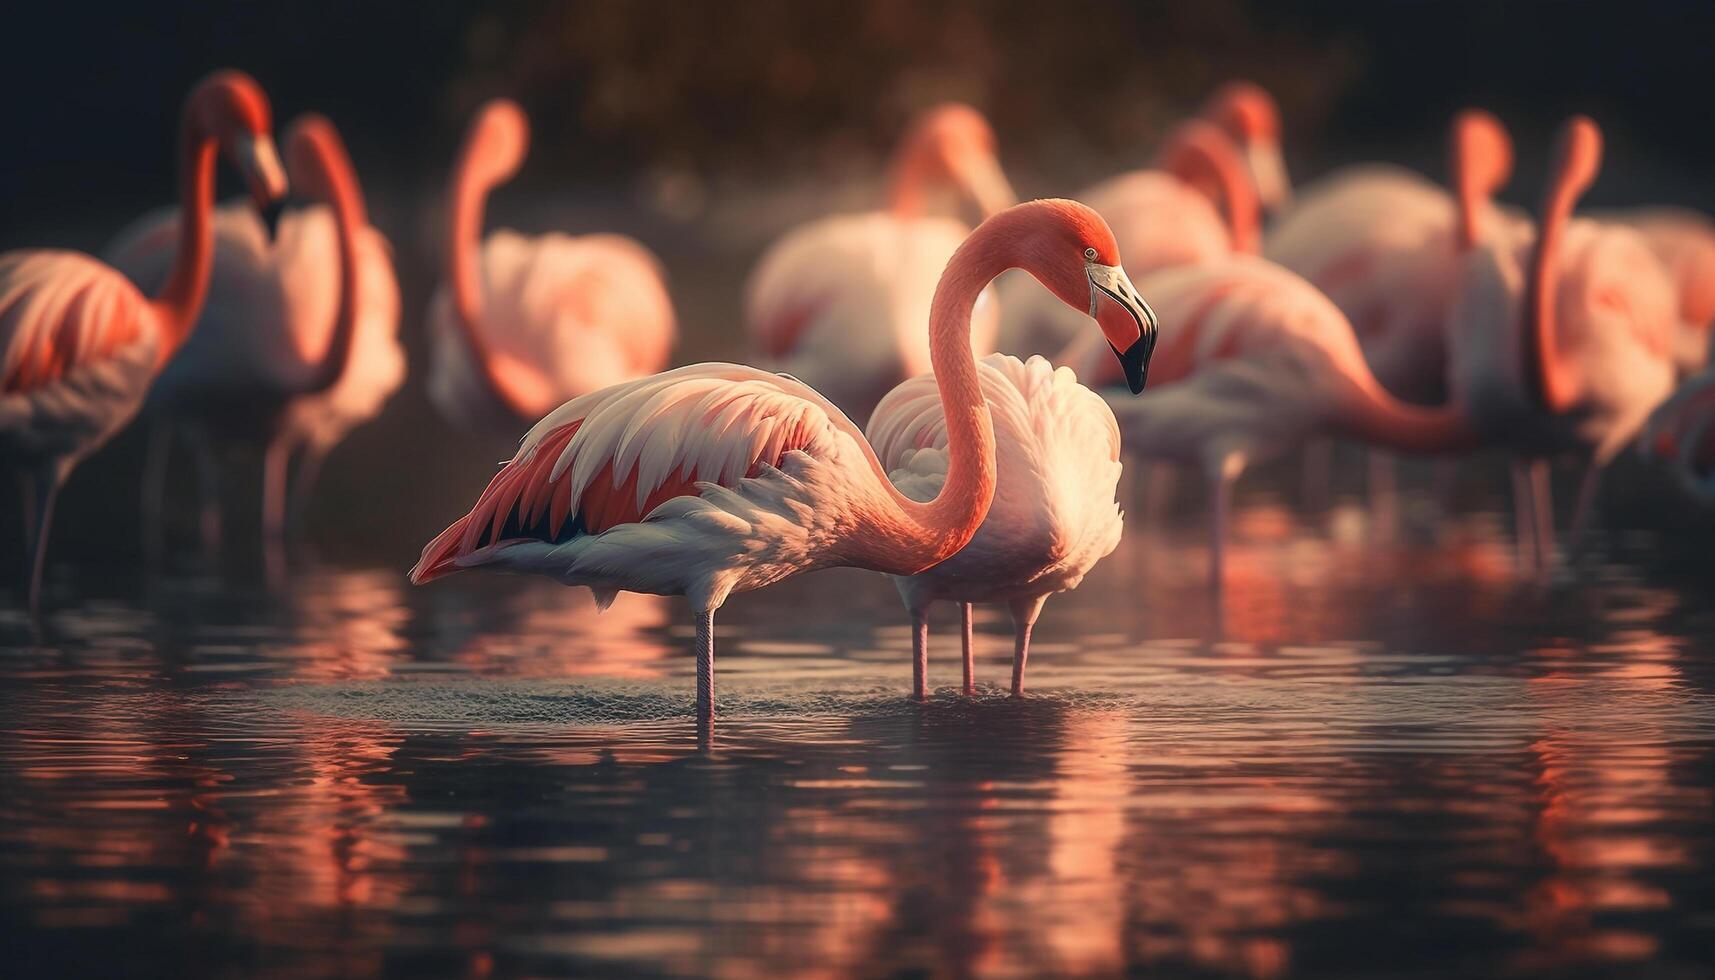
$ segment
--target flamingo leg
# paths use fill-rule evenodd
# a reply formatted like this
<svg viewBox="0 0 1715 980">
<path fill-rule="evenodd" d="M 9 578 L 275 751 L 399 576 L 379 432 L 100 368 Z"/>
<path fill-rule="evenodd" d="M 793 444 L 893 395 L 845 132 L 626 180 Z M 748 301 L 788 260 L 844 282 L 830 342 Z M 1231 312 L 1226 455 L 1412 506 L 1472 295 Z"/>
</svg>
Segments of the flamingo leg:
<svg viewBox="0 0 1715 980">
<path fill-rule="evenodd" d="M 696 613 L 696 625 L 697 715 L 699 722 L 706 724 L 714 719 L 714 609 L 703 609 Z"/>
<path fill-rule="evenodd" d="M 1397 458 L 1391 453 L 1371 448 L 1368 452 L 1368 489 L 1373 519 L 1380 536 L 1384 538 L 1392 538 L 1397 529 L 1398 497 Z"/>
<path fill-rule="evenodd" d="M 152 555 L 160 552 L 163 539 L 164 503 L 172 434 L 170 424 L 157 420 L 150 428 L 149 438 L 145 454 L 141 491 L 142 531 L 145 551 Z"/>
<path fill-rule="evenodd" d="M 289 492 L 289 503 L 288 526 L 301 530 L 311 494 L 318 480 L 327 452 L 319 446 L 310 445 L 303 452 L 297 474 L 293 480 Z"/>
<path fill-rule="evenodd" d="M 1604 468 L 1603 464 L 1593 460 L 1588 464 L 1581 481 L 1570 528 L 1567 548 L 1569 560 L 1575 560 L 1580 553 L 1585 535 L 1594 512 L 1594 505 L 1599 493 L 1601 478 Z"/>
<path fill-rule="evenodd" d="M 1225 552 L 1229 534 L 1234 484 L 1244 468 L 1246 460 L 1242 453 L 1232 452 L 1215 458 L 1208 477 L 1214 485 L 1210 526 L 1211 532 L 1210 587 L 1219 593 L 1224 581 Z"/>
<path fill-rule="evenodd" d="M 967 696 L 974 695 L 973 616 L 973 604 L 960 602 L 962 627 L 963 681 L 963 693 Z"/>
<path fill-rule="evenodd" d="M 1332 481 L 1333 455 L 1333 441 L 1325 437 L 1314 437 L 1306 444 L 1302 455 L 1301 478 L 1301 506 L 1308 512 L 1319 512 L 1327 509 Z"/>
<path fill-rule="evenodd" d="M 198 469 L 200 486 L 199 515 L 199 536 L 204 553 L 212 555 L 219 550 L 221 537 L 220 476 L 218 461 L 209 437 L 205 432 L 197 432 L 193 442 L 193 451 Z"/>
<path fill-rule="evenodd" d="M 1528 463 L 1522 460 L 1515 460 L 1510 464 L 1515 515 L 1515 538 L 1516 562 L 1521 572 L 1528 568 L 1534 571 L 1535 561 L 1535 531 L 1536 523 Z"/>
<path fill-rule="evenodd" d="M 285 518 L 285 499 L 287 484 L 287 464 L 289 460 L 289 448 L 283 440 L 276 439 L 268 444 L 263 456 L 262 499 L 262 531 L 265 540 L 278 540 L 283 533 Z"/>
<path fill-rule="evenodd" d="M 33 616 L 39 609 L 45 566 L 45 558 L 57 496 L 64 479 L 64 472 L 58 467 L 48 467 L 37 474 L 29 501 L 29 508 L 33 513 L 33 534 L 30 547 L 27 607 Z"/>
<path fill-rule="evenodd" d="M 1011 601 L 1010 606 L 1015 628 L 1015 646 L 1013 662 L 1011 696 L 1022 697 L 1024 690 L 1024 676 L 1027 665 L 1031 635 L 1036 621 L 1046 599 L 1046 595 Z"/>
<path fill-rule="evenodd" d="M 1538 576 L 1546 575 L 1555 561 L 1555 532 L 1549 464 L 1547 460 L 1539 459 L 1531 462 L 1529 471 L 1535 523 L 1534 542 Z"/>
<path fill-rule="evenodd" d="M 926 610 L 912 610 L 912 620 L 913 664 L 913 700 L 921 702 L 927 700 L 927 662 L 928 626 Z"/>
</svg>

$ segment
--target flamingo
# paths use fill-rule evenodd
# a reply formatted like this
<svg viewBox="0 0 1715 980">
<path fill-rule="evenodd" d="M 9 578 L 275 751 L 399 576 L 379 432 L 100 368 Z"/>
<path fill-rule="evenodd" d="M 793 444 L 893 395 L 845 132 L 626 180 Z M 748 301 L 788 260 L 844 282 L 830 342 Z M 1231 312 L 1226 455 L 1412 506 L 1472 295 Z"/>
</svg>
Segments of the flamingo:
<svg viewBox="0 0 1715 980">
<path fill-rule="evenodd" d="M 888 210 L 826 217 L 791 230 L 764 252 L 746 287 L 745 324 L 756 362 L 803 379 L 852 417 L 863 418 L 894 385 L 927 369 L 929 350 L 919 327 L 929 308 L 938 273 L 971 230 L 960 219 L 923 213 L 932 186 L 950 182 L 974 198 L 986 219 L 1017 200 L 997 161 L 993 131 L 982 115 L 968 105 L 943 104 L 924 111 L 910 124 L 893 160 Z M 986 295 L 973 320 L 973 351 L 979 355 L 994 349 L 998 314 Z"/>
<path fill-rule="evenodd" d="M 1495 235 L 1465 245 L 1457 292 L 1448 310 L 1450 381 L 1455 401 L 1465 407 L 1488 445 L 1506 449 L 1528 464 L 1528 481 L 1514 469 L 1522 523 L 1534 527 L 1536 564 L 1544 572 L 1553 557 L 1553 519 L 1548 500 L 1547 461 L 1557 455 L 1576 455 L 1587 463 L 1572 526 L 1573 545 L 1581 538 L 1604 467 L 1636 434 L 1673 386 L 1672 336 L 1679 316 L 1679 291 L 1645 239 L 1632 228 L 1573 218 L 1574 206 L 1600 170 L 1601 131 L 1589 117 L 1575 116 L 1562 125 L 1535 238 Z"/>
<path fill-rule="evenodd" d="M 1685 487 L 1706 503 L 1715 505 L 1715 371 L 1707 370 L 1682 383 L 1672 397 L 1656 409 L 1648 423 L 1640 447 L 1644 453 L 1672 465 Z"/>
<path fill-rule="evenodd" d="M 1190 120 L 1177 126 L 1164 142 L 1152 168 L 1136 170 L 1110 178 L 1075 195 L 1107 219 L 1134 274 L 1142 276 L 1161 268 L 1223 259 L 1235 253 L 1256 253 L 1260 243 L 1260 216 L 1257 197 L 1236 144 L 1220 128 L 1201 120 Z M 1001 308 L 1007 350 L 1058 354 L 1079 331 L 1078 315 L 1023 277 L 1003 279 Z"/>
<path fill-rule="evenodd" d="M 1242 149 L 1247 168 L 1262 209 L 1270 215 L 1282 213 L 1292 205 L 1292 187 L 1284 162 L 1280 138 L 1281 126 L 1278 106 L 1270 94 L 1258 84 L 1243 80 L 1233 80 L 1218 88 L 1207 100 L 1199 113 L 1199 117 L 1220 126 Z"/>
<path fill-rule="evenodd" d="M 1115 500 L 1120 471 L 1120 434 L 1111 408 L 1065 367 L 1057 369 L 1039 355 L 1025 361 L 998 352 L 978 360 L 980 383 L 996 430 L 997 480 L 993 503 L 977 531 L 963 549 L 923 573 L 892 577 L 913 624 L 914 697 L 925 698 L 929 606 L 939 599 L 960 605 L 963 627 L 963 690 L 974 694 L 972 603 L 1006 602 L 1015 626 L 1012 695 L 1021 696 L 1032 630 L 1048 595 L 1076 588 L 1095 564 L 1118 547 L 1123 522 Z M 934 377 L 923 374 L 896 387 L 879 403 L 865 433 L 894 484 L 912 500 L 931 500 L 941 489 L 949 473 L 948 432 Z"/>
<path fill-rule="evenodd" d="M 1213 487 L 1210 582 L 1221 586 L 1234 481 L 1252 464 L 1284 454 L 1315 433 L 1351 436 L 1393 448 L 1418 452 L 1453 452 L 1474 446 L 1475 434 L 1456 408 L 1415 406 L 1393 397 L 1371 373 L 1347 319 L 1325 295 L 1298 275 L 1261 257 L 1238 255 L 1223 262 L 1165 269 L 1139 280 L 1163 324 L 1151 391 L 1138 399 L 1107 399 L 1117 418 L 1125 451 L 1134 458 L 1166 460 L 1200 467 Z M 1080 337 L 1061 358 L 1092 385 L 1109 385 L 1115 378 L 1094 355 L 1096 351 Z"/>
<path fill-rule="evenodd" d="M 387 240 L 368 223 L 362 193 L 337 130 L 322 116 L 306 115 L 294 120 L 287 137 L 288 177 L 301 195 L 325 203 L 284 213 L 274 240 L 253 211 L 240 202 L 219 207 L 214 213 L 214 258 L 209 297 L 190 341 L 156 383 L 148 402 L 159 413 L 144 480 L 145 523 L 158 520 L 166 471 L 166 454 L 175 428 L 190 434 L 205 475 L 214 472 L 213 442 L 222 441 L 259 445 L 263 456 L 262 529 L 272 539 L 283 531 L 287 501 L 287 464 L 294 451 L 304 450 L 295 498 L 300 506 L 322 458 L 351 428 L 375 416 L 404 380 L 404 355 L 398 341 L 399 295 Z M 106 254 L 141 289 L 153 288 L 163 281 L 180 236 L 177 214 L 168 211 L 147 217 L 119 236 Z M 211 495 L 205 503 L 204 531 L 211 539 L 218 526 L 218 510 Z"/>
<path fill-rule="evenodd" d="M 861 431 L 825 397 L 792 377 L 735 364 L 696 364 L 601 390 L 570 401 L 537 423 L 468 513 L 427 544 L 410 576 L 417 584 L 470 567 L 485 566 L 550 575 L 565 583 L 588 586 L 603 605 L 621 591 L 688 596 L 695 614 L 699 720 L 713 718 L 714 614 L 728 596 L 820 568 L 849 565 L 900 575 L 916 574 L 957 553 L 977 532 L 996 492 L 994 427 L 970 344 L 971 315 L 979 294 L 998 273 L 1015 266 L 1030 271 L 1067 303 L 1089 311 L 1118 357 L 1133 390 L 1142 390 L 1154 334 L 1154 318 L 1123 272 L 1112 233 L 1096 213 L 1074 202 L 1049 200 L 1018 205 L 987 220 L 955 252 L 942 276 L 928 315 L 932 367 L 947 423 L 945 480 L 932 501 L 918 502 L 896 488 Z"/>
<path fill-rule="evenodd" d="M 428 316 L 431 338 L 430 397 L 445 416 L 466 429 L 512 432 L 565 401 L 612 384 L 645 377 L 666 367 L 676 335 L 675 317 L 659 262 L 647 248 L 630 238 L 611 234 L 567 235 L 555 232 L 532 238 L 504 228 L 479 241 L 486 195 L 517 172 L 528 149 L 529 123 L 520 105 L 500 98 L 483 105 L 472 120 L 451 179 L 446 278 L 433 297 Z"/>
<path fill-rule="evenodd" d="M 1674 333 L 1673 354 L 1677 373 L 1681 379 L 1699 373 L 1709 364 L 1711 333 L 1715 331 L 1715 222 L 1706 215 L 1689 209 L 1670 207 L 1649 207 L 1594 213 L 1598 219 L 1630 227 L 1642 234 L 1659 260 L 1666 266 L 1678 289 L 1679 317 Z"/>
<path fill-rule="evenodd" d="M 116 270 L 82 253 L 47 249 L 17 250 L 0 255 L 0 455 L 24 487 L 29 553 L 28 606 L 38 608 L 45 553 L 57 493 L 72 469 L 135 417 L 149 386 L 192 331 L 208 290 L 213 245 L 211 221 L 217 155 L 222 149 L 245 178 L 256 207 L 274 216 L 286 190 L 286 179 L 272 140 L 271 111 L 265 94 L 253 79 L 237 71 L 220 71 L 204 79 L 190 92 L 181 114 L 181 211 L 179 244 L 169 277 L 152 297 L 144 295 Z"/>
</svg>

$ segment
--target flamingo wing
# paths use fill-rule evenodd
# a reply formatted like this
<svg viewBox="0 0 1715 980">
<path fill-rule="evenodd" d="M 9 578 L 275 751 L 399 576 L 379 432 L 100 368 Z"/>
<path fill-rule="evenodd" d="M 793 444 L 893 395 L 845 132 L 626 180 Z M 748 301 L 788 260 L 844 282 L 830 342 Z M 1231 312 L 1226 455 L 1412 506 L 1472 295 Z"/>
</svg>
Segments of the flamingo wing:
<svg viewBox="0 0 1715 980">
<path fill-rule="evenodd" d="M 29 393 L 62 381 L 75 370 L 110 358 L 123 348 L 143 339 L 148 306 L 142 295 L 116 271 L 85 255 L 69 251 L 27 250 L 0 255 L 0 396 Z"/>
<path fill-rule="evenodd" d="M 794 379 L 739 365 L 698 364 L 614 386 L 571 400 L 538 423 L 524 438 L 516 456 L 502 467 L 469 513 L 428 544 L 411 577 L 418 583 L 457 571 L 484 549 L 527 541 L 557 543 L 648 520 L 653 512 L 674 498 L 697 497 L 711 486 L 736 489 L 741 481 L 780 466 L 788 453 L 798 451 L 817 458 L 835 455 L 834 439 L 850 422 L 832 417 L 829 405 Z"/>
</svg>

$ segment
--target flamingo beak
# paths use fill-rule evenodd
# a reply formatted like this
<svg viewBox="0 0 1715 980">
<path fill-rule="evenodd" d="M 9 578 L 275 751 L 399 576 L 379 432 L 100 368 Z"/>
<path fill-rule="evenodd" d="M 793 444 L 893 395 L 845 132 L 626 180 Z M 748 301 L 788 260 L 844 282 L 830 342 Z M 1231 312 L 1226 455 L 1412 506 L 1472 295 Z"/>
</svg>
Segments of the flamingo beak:
<svg viewBox="0 0 1715 980">
<path fill-rule="evenodd" d="M 1122 367 L 1131 393 L 1138 394 L 1145 389 L 1149 364 L 1158 336 L 1158 321 L 1153 311 L 1138 293 L 1121 267 L 1090 263 L 1087 267 L 1091 288 L 1090 316 L 1095 319 Z"/>
<path fill-rule="evenodd" d="M 958 166 L 959 178 L 977 204 L 985 219 L 1017 203 L 1019 199 L 994 154 L 983 152 L 971 152 L 962 157 Z"/>
<path fill-rule="evenodd" d="M 1249 144 L 1245 152 L 1247 166 L 1257 191 L 1259 202 L 1270 215 L 1277 214 L 1289 207 L 1292 200 L 1291 186 L 1279 143 L 1272 140 L 1265 141 L 1259 140 Z"/>
<path fill-rule="evenodd" d="M 266 134 L 243 133 L 236 137 L 233 146 L 234 163 L 244 175 L 254 203 L 264 222 L 270 241 L 274 240 L 288 190 L 286 174 L 273 140 Z"/>
</svg>

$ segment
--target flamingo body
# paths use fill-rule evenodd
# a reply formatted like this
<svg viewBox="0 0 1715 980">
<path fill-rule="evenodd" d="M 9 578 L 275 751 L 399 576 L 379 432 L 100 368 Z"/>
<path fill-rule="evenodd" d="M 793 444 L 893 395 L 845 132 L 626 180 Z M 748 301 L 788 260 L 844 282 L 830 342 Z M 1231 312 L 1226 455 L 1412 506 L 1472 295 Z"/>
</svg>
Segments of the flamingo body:
<svg viewBox="0 0 1715 980">
<path fill-rule="evenodd" d="M 900 218 L 886 211 L 827 217 L 793 230 L 766 251 L 747 287 L 746 318 L 751 345 L 766 365 L 803 380 L 849 414 L 861 418 L 896 384 L 928 369 L 928 339 L 921 326 L 942 269 L 970 231 L 957 219 L 933 216 Z M 988 290 L 972 315 L 971 348 L 977 357 L 994 349 L 999 314 Z"/>
<path fill-rule="evenodd" d="M 978 361 L 983 394 L 994 419 L 997 450 L 997 492 L 988 514 L 970 542 L 955 555 L 917 575 L 892 577 L 919 631 L 932 603 L 945 600 L 962 604 L 1004 602 L 1014 611 L 1016 633 L 1014 694 L 1021 693 L 1029 630 L 1046 596 L 1076 588 L 1096 563 L 1117 548 L 1123 523 L 1115 499 L 1120 470 L 1120 434 L 1111 409 L 1067 368 L 1056 368 L 1037 355 L 1024 362 L 1005 354 L 992 354 Z M 901 384 L 880 403 L 865 433 L 896 486 L 913 500 L 932 500 L 945 481 L 948 462 L 944 416 L 932 376 L 923 375 Z M 967 647 L 967 685 L 971 682 Z"/>
<path fill-rule="evenodd" d="M 648 375 L 667 364 L 675 332 L 675 317 L 657 259 L 633 239 L 611 234 L 529 236 L 500 228 L 483 239 L 479 257 L 482 294 L 481 330 L 489 356 L 500 363 L 531 364 L 539 379 L 531 390 L 532 411 L 541 415 L 556 405 L 618 381 Z M 429 393 L 438 408 L 458 425 L 474 429 L 507 429 L 517 424 L 516 414 L 495 397 L 494 389 L 473 359 L 458 322 L 452 290 L 444 283 L 432 298 L 429 314 L 431 345 Z"/>
<path fill-rule="evenodd" d="M 1632 228 L 1641 234 L 1672 277 L 1678 290 L 1679 319 L 1674 332 L 1673 357 L 1678 375 L 1685 377 L 1701 371 L 1709 362 L 1711 335 L 1715 330 L 1715 223 L 1706 215 L 1684 208 L 1658 207 L 1635 209 L 1598 215 L 1603 219 Z"/>
</svg>

